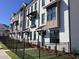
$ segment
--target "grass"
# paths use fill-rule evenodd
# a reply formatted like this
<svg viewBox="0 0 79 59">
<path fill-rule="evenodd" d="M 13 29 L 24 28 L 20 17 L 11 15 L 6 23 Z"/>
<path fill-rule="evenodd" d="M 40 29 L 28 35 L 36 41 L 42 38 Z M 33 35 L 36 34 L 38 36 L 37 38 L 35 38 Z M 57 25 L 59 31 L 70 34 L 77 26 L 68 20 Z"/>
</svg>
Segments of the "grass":
<svg viewBox="0 0 79 59">
<path fill-rule="evenodd" d="M 26 48 L 25 53 L 25 59 L 39 59 L 39 53 L 37 49 L 35 48 Z M 62 56 L 57 56 L 50 54 L 45 51 L 40 51 L 40 59 L 68 59 Z M 7 54 L 13 59 L 22 59 L 23 57 L 23 50 L 18 50 L 17 52 L 17 56 L 16 54 L 16 53 L 15 53 L 11 51 L 6 51 Z M 1 41 L 0 44 L 0 48 L 7 49 L 8 49 L 7 46 L 5 46 Z"/>
<path fill-rule="evenodd" d="M 6 51 L 7 54 L 13 59 L 22 59 L 16 55 L 16 54 L 10 51 Z"/>
<path fill-rule="evenodd" d="M 25 53 L 25 59 L 39 59 L 39 53 L 37 49 L 35 48 L 26 48 Z M 68 59 L 63 56 L 57 56 L 47 53 L 47 51 L 41 51 L 40 54 L 40 59 Z M 15 42 L 17 41 L 10 39 L 12 40 L 9 39 L 4 41 L 5 45 L 1 42 L 0 43 L 0 48 L 6 49 L 10 48 L 14 48 L 15 50 L 16 46 L 16 43 L 19 41 Z M 7 54 L 13 59 L 23 59 L 23 50 L 19 50 L 17 51 L 19 52 L 15 53 L 12 51 L 6 51 Z M 23 43 L 19 42 L 17 46 L 18 46 L 18 48 L 22 49 L 23 47 Z"/>
<path fill-rule="evenodd" d="M 26 48 L 25 53 L 25 57 L 24 55 L 25 59 L 39 59 L 39 53 L 37 49 L 35 48 Z M 47 53 L 47 51 L 40 51 L 40 59 L 68 59 L 62 56 L 57 56 Z M 17 52 L 17 56 L 16 54 L 16 53 L 15 53 L 11 51 L 6 51 L 7 54 L 13 59 L 23 59 L 23 50 L 18 50 Z M 0 44 L 0 48 L 7 49 L 8 49 L 7 46 L 5 46 L 1 41 Z"/>
<path fill-rule="evenodd" d="M 39 59 L 39 54 L 37 49 L 26 49 L 25 54 L 25 59 Z M 43 51 L 41 51 L 40 55 L 40 59 L 68 59 L 63 56 L 56 56 Z M 22 59 L 23 57 L 23 51 L 21 50 L 22 51 L 18 50 L 17 55 L 14 53 L 10 51 L 6 52 L 11 58 L 12 56 L 12 59 Z"/>
<path fill-rule="evenodd" d="M 7 49 L 7 45 L 6 47 L 1 41 L 0 44 L 0 48 L 5 49 Z"/>
<path fill-rule="evenodd" d="M 58 56 L 58 57 L 54 55 L 50 54 L 45 51 L 41 51 L 40 54 L 40 58 L 43 59 L 68 59 L 62 56 Z M 35 58 L 33 59 L 39 59 L 39 53 L 37 49 L 32 49 L 34 50 L 26 50 L 26 52 L 27 54 L 32 56 L 33 57 Z"/>
</svg>

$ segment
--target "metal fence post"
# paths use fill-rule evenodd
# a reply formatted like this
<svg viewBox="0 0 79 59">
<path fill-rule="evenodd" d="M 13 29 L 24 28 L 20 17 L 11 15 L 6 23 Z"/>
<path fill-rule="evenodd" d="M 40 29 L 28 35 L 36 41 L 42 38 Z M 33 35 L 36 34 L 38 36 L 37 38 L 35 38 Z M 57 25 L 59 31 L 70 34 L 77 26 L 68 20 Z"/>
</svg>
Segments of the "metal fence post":
<svg viewBox="0 0 79 59">
<path fill-rule="evenodd" d="M 23 59 L 25 59 L 25 37 L 23 40 L 23 46 L 24 44 L 23 51 Z"/>
<path fill-rule="evenodd" d="M 40 42 L 38 40 L 38 46 L 37 46 L 39 53 L 39 59 L 40 59 Z"/>
</svg>

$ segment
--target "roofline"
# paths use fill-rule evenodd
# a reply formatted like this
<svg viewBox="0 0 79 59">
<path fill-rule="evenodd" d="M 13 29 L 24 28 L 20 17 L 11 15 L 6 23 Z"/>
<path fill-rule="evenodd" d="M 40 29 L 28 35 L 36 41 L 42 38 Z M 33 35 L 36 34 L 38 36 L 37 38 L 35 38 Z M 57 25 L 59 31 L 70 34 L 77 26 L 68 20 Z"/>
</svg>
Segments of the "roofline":
<svg viewBox="0 0 79 59">
<path fill-rule="evenodd" d="M 37 1 L 38 0 L 31 0 L 28 4 L 26 8 L 29 8 L 30 5 Z"/>
</svg>

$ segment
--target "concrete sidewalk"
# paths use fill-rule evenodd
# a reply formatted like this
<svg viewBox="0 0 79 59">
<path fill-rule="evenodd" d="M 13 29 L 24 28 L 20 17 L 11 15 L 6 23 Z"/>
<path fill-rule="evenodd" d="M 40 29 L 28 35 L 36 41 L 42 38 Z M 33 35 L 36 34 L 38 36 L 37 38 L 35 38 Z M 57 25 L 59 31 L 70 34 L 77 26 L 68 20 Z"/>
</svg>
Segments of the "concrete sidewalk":
<svg viewBox="0 0 79 59">
<path fill-rule="evenodd" d="M 6 54 L 4 50 L 1 49 L 0 52 L 0 59 L 11 59 L 11 57 L 10 57 Z"/>
</svg>

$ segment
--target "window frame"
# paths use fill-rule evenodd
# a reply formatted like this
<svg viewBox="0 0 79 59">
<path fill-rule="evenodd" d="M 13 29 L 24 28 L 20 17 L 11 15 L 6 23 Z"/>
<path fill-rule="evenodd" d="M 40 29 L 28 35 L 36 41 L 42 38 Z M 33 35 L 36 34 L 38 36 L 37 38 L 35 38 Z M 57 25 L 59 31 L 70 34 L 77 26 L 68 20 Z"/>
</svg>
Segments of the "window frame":
<svg viewBox="0 0 79 59">
<path fill-rule="evenodd" d="M 31 12 L 33 12 L 33 6 L 31 6 Z"/>
<path fill-rule="evenodd" d="M 34 31 L 34 40 L 36 40 L 36 31 Z"/>
<path fill-rule="evenodd" d="M 41 24 L 44 24 L 45 22 L 45 14 L 44 12 L 41 16 Z"/>
<path fill-rule="evenodd" d="M 55 20 L 53 19 L 57 17 L 57 15 L 56 17 L 57 9 L 56 11 L 57 7 L 58 6 L 54 5 L 47 8 L 47 21 Z"/>
<path fill-rule="evenodd" d="M 28 15 L 30 12 L 30 8 L 28 8 Z"/>
<path fill-rule="evenodd" d="M 37 10 L 37 1 L 35 4 L 35 10 Z"/>
<path fill-rule="evenodd" d="M 45 4 L 45 0 L 42 0 L 42 6 L 46 5 Z"/>
<path fill-rule="evenodd" d="M 29 27 L 29 20 L 27 20 L 27 27 Z"/>
<path fill-rule="evenodd" d="M 30 40 L 32 40 L 32 32 L 30 32 Z"/>
<path fill-rule="evenodd" d="M 23 21 L 21 19 L 20 23 L 20 27 L 24 26 L 23 25 Z"/>
<path fill-rule="evenodd" d="M 36 20 L 37 16 L 35 15 L 34 14 L 31 18 L 31 28 L 32 28 L 36 27 Z"/>
<path fill-rule="evenodd" d="M 50 30 L 50 43 L 59 43 L 59 30 Z M 53 31 L 53 34 L 52 33 L 51 31 Z M 57 33 L 56 31 L 58 31 Z M 51 36 L 51 35 L 53 35 Z M 53 37 L 52 36 L 53 36 Z"/>
</svg>

